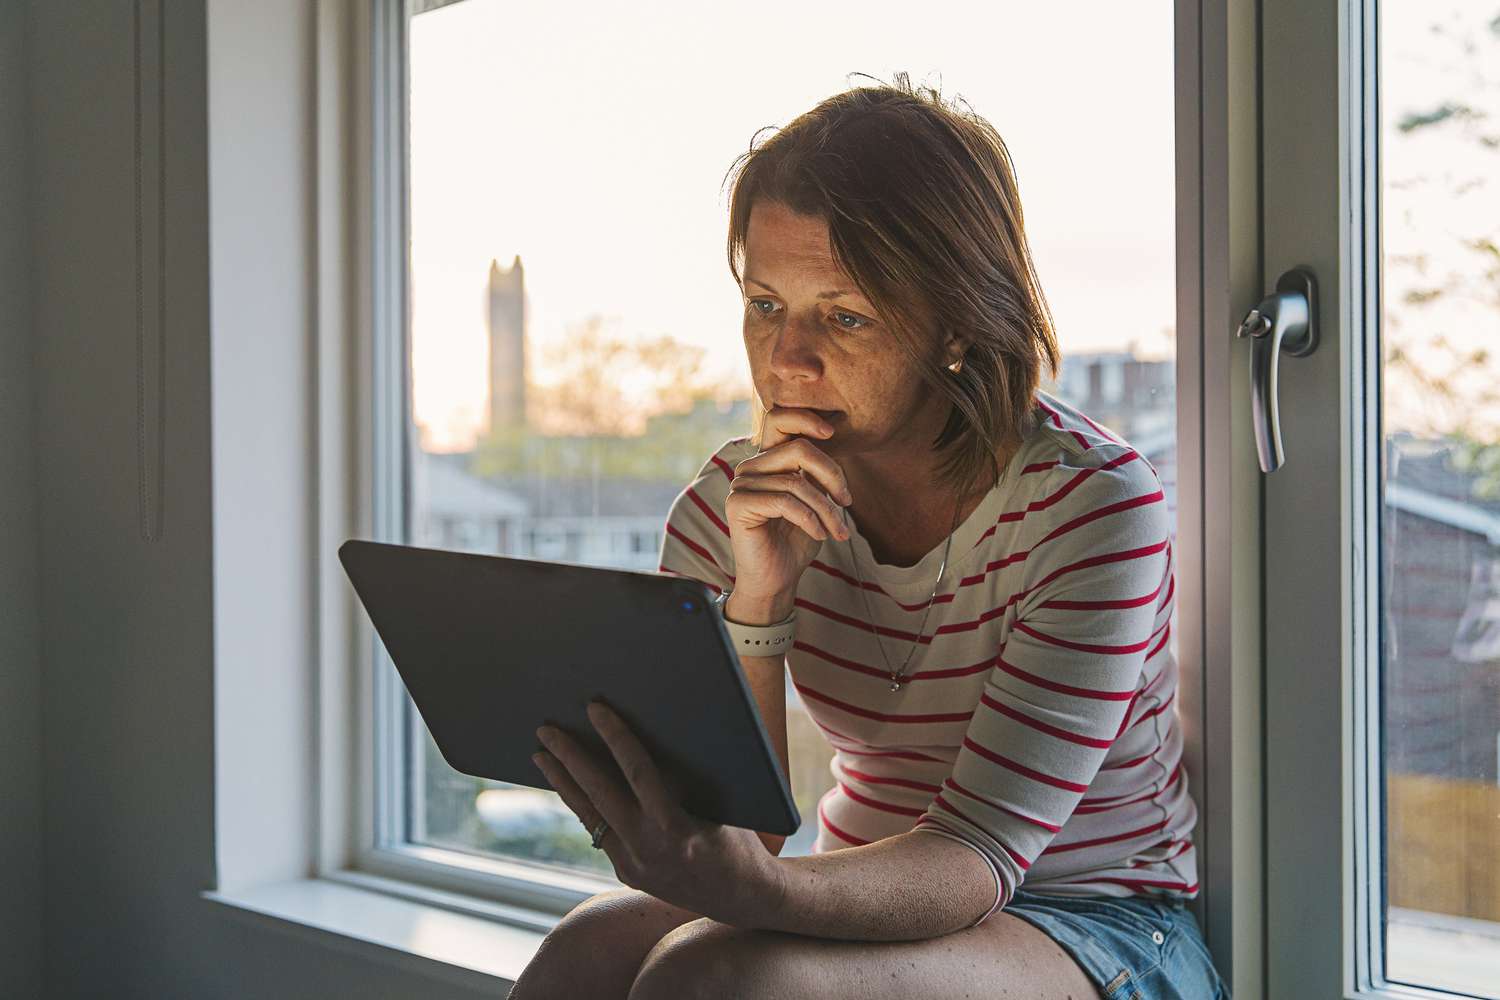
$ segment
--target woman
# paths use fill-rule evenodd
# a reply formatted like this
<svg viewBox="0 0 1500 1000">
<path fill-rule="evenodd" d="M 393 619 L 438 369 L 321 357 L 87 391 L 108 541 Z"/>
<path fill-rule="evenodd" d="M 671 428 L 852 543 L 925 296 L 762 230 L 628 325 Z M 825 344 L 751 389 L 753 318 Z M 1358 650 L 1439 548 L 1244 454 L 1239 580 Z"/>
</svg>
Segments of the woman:
<svg viewBox="0 0 1500 1000">
<path fill-rule="evenodd" d="M 781 838 L 702 823 L 677 811 L 624 721 L 605 710 L 591 715 L 632 786 L 621 790 L 568 738 L 546 731 L 539 766 L 610 856 L 627 887 L 586 900 L 559 922 L 517 984 L 512 997 L 1014 997 L 1211 998 L 1226 995 L 1185 902 L 1197 893 L 1193 800 L 1188 795 L 1174 700 L 1178 671 L 1168 644 L 1174 592 L 1170 518 L 1155 470 L 1124 441 L 1037 387 L 1060 361 L 1050 317 L 1028 253 L 1015 180 L 1002 139 L 986 121 L 897 76 L 895 85 L 858 88 L 828 99 L 739 160 L 730 204 L 729 265 L 745 296 L 744 338 L 758 400 L 752 436 L 726 441 L 671 507 L 660 569 L 695 578 L 728 597 L 720 609 L 737 643 L 790 641 L 784 667 L 833 748 L 834 787 L 819 804 L 815 854 L 781 859 Z M 786 769 L 783 657 L 741 653 L 745 674 Z"/>
</svg>

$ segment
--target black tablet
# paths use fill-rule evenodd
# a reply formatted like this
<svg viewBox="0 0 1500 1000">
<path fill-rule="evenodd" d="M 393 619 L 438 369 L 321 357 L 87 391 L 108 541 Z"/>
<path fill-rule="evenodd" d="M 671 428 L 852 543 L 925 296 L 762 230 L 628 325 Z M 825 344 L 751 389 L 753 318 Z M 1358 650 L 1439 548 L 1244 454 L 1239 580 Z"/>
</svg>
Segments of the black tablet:
<svg viewBox="0 0 1500 1000">
<path fill-rule="evenodd" d="M 543 789 L 552 787 L 529 758 L 538 747 L 534 730 L 549 721 L 580 741 L 623 782 L 612 755 L 585 715 L 587 701 L 600 696 L 627 722 L 645 745 L 687 811 L 706 820 L 784 836 L 795 833 L 802 821 L 723 622 L 712 606 L 713 592 L 699 581 L 669 575 L 348 539 L 337 550 L 342 564 L 439 750 L 454 769 L 470 775 Z"/>
</svg>

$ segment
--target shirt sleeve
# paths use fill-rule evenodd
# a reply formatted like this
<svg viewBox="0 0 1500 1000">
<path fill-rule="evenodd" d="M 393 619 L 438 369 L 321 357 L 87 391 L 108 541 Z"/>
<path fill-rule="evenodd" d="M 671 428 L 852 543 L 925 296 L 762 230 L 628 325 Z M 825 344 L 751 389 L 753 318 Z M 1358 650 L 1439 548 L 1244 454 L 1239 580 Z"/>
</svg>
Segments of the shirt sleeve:
<svg viewBox="0 0 1500 1000">
<path fill-rule="evenodd" d="M 1080 468 L 1059 468 L 1044 488 L 1047 496 L 1066 489 L 1065 500 L 1045 508 L 1047 515 L 1015 543 L 1029 546 L 1020 592 L 1008 596 L 1017 614 L 986 680 L 951 773 L 914 828 L 964 842 L 985 858 L 996 878 L 996 901 L 973 927 L 1004 907 L 1024 879 L 1027 870 L 1062 828 L 1093 779 L 1114 740 L 1123 731 L 1155 627 L 1162 590 L 1169 571 L 1170 517 L 1160 484 L 1148 463 L 1126 446 L 1103 448 L 1077 484 Z"/>
<path fill-rule="evenodd" d="M 732 587 L 734 581 L 732 548 L 724 510 L 730 482 L 734 476 L 734 451 L 747 439 L 737 438 L 725 442 L 703 465 L 695 477 L 675 498 L 666 517 L 659 557 L 659 572 L 694 579 L 704 583 L 717 595 Z"/>
</svg>

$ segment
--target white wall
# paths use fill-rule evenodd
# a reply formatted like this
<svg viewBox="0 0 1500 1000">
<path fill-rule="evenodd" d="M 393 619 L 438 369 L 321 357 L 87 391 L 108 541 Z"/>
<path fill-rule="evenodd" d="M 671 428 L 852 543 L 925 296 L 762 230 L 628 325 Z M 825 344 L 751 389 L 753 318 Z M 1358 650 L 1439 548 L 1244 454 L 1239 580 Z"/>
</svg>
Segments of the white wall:
<svg viewBox="0 0 1500 1000">
<path fill-rule="evenodd" d="M 215 768 L 217 803 L 220 889 L 234 890 L 259 880 L 282 880 L 313 875 L 312 841 L 303 834 L 312 825 L 313 789 L 306 764 L 313 752 L 315 730 L 311 709 L 316 601 L 309 584 L 313 492 L 310 466 L 314 280 L 313 5 L 305 2 L 226 2 L 207 4 L 208 110 L 210 123 L 208 249 L 212 343 L 213 538 L 215 703 L 219 753 Z"/>
<path fill-rule="evenodd" d="M 18 0 L 0 0 L 0 470 L 0 578 L 0 804 L 0 946 L 0 997 L 30 997 L 40 993 L 42 935 L 38 915 L 42 896 L 41 743 L 36 451 L 33 417 L 29 207 L 27 198 L 26 83 L 22 58 L 27 8 Z"/>
<path fill-rule="evenodd" d="M 401 969 L 375 948 L 283 932 L 198 897 L 219 878 L 307 872 L 312 784 L 293 764 L 310 744 L 313 628 L 305 586 L 308 513 L 310 199 L 311 6 L 294 0 L 166 4 L 165 380 L 163 531 L 155 541 L 142 536 L 138 458 L 134 3 L 28 3 L 0 3 L 0 335 L 0 456 L 8 460 L 0 538 L 0 633 L 4 881 L 0 918 L 0 995 L 66 997 L 469 997 L 480 993 Z M 216 760 L 216 726 L 253 726 L 262 754 Z M 158 277 L 149 239 L 143 286 L 149 299 Z M 36 952 L 43 954 L 46 990 L 36 989 Z M 153 32 L 155 0 L 141 0 Z M 13 217 L 24 206 L 30 229 Z"/>
</svg>

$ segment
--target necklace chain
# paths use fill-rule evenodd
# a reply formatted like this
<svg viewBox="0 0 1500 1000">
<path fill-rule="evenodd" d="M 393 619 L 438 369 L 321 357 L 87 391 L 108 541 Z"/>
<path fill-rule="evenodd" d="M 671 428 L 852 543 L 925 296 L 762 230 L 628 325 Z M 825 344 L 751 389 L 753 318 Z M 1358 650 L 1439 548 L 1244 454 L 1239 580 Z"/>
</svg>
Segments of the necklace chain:
<svg viewBox="0 0 1500 1000">
<path fill-rule="evenodd" d="M 960 504 L 955 510 L 952 524 L 945 543 L 944 552 L 937 579 L 924 611 L 924 615 L 912 645 L 899 671 L 892 668 L 875 624 L 862 578 L 859 571 L 858 558 L 851 539 L 846 539 L 857 582 L 867 614 L 867 621 L 891 677 L 891 692 L 898 691 L 907 677 L 905 670 L 918 646 L 945 570 L 951 546 L 953 533 L 956 529 Z"/>
</svg>

